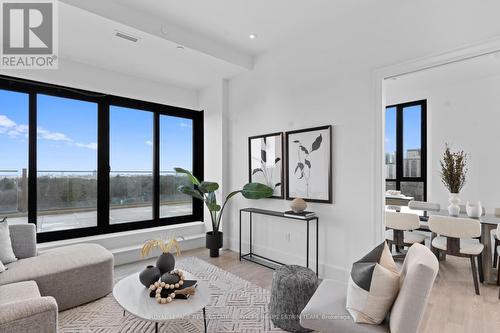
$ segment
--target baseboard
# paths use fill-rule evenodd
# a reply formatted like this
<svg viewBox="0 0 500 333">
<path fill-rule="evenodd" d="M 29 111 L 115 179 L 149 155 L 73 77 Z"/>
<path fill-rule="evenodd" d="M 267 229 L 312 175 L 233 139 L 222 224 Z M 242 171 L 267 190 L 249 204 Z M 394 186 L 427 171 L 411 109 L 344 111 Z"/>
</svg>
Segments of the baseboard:
<svg viewBox="0 0 500 333">
<path fill-rule="evenodd" d="M 253 244 L 253 252 L 274 259 L 280 259 L 279 261 L 292 264 L 305 265 L 305 252 L 302 256 L 300 255 L 284 252 L 278 249 L 267 246 Z M 322 279 L 331 279 L 339 282 L 346 283 L 349 277 L 349 271 L 342 267 L 329 264 L 319 261 L 318 267 L 319 271 L 319 277 Z M 239 251 L 239 240 L 235 238 L 229 238 L 227 243 L 229 243 L 228 249 L 238 253 Z M 315 270 L 316 264 L 315 258 L 312 251 L 309 261 L 309 267 L 313 270 Z M 249 243 L 247 242 L 242 242 L 242 249 L 249 249 Z"/>
</svg>

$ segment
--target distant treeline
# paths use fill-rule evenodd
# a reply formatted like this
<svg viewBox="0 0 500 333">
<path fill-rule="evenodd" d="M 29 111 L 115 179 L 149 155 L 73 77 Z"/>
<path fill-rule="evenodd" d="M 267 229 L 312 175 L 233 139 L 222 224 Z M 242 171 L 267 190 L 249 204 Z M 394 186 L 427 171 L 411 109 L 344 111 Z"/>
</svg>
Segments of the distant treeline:
<svg viewBox="0 0 500 333">
<path fill-rule="evenodd" d="M 96 207 L 97 197 L 97 183 L 95 178 L 70 176 L 66 177 L 46 176 L 39 176 L 37 183 L 38 209 L 45 210 L 63 208 L 77 208 Z M 111 204 L 116 205 L 134 204 L 152 201 L 153 185 L 152 175 L 117 175 L 110 177 L 110 190 Z M 21 198 L 20 178 L 0 178 L 0 211 L 16 211 L 18 204 L 18 191 Z M 186 196 L 177 191 L 178 186 L 182 184 L 189 184 L 187 177 L 172 175 L 160 175 L 160 201 L 175 201 L 186 200 Z"/>
</svg>

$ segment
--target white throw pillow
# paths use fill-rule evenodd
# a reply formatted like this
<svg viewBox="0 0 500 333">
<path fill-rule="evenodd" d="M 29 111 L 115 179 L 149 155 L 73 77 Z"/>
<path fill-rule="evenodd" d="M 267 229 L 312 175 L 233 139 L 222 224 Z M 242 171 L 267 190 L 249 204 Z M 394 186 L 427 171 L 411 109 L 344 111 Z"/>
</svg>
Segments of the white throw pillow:
<svg viewBox="0 0 500 333">
<path fill-rule="evenodd" d="M 17 259 L 13 251 L 12 246 L 9 229 L 9 227 L 7 222 L 5 218 L 0 224 L 0 261 L 4 264 L 8 264 L 17 260 Z"/>
<path fill-rule="evenodd" d="M 385 242 L 378 246 L 364 257 L 353 264 L 348 285 L 346 308 L 353 318 L 356 323 L 379 324 L 385 319 L 393 304 L 397 296 L 400 284 L 399 280 L 400 276 L 389 249 Z"/>
</svg>

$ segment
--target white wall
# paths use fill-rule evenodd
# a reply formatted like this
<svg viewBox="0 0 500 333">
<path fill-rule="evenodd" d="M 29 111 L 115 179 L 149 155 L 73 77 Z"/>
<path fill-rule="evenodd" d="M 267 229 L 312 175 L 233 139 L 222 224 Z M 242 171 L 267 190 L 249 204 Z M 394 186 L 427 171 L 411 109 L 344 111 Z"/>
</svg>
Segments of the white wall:
<svg viewBox="0 0 500 333">
<path fill-rule="evenodd" d="M 199 93 L 199 109 L 204 111 L 204 154 L 205 158 L 204 167 L 204 180 L 219 183 L 218 200 L 220 201 L 228 193 L 227 184 L 227 171 L 228 167 L 227 158 L 227 99 L 228 98 L 227 91 L 228 85 L 227 80 L 218 80 L 209 86 L 203 89 Z M 204 218 L 207 230 L 212 231 L 211 219 L 208 211 L 205 207 L 205 213 Z M 227 231 L 227 224 L 222 219 L 222 227 L 220 231 Z M 227 242 L 223 245 L 227 246 Z"/>
<path fill-rule="evenodd" d="M 491 13 L 492 8 L 445 1 L 428 6 L 419 2 L 405 3 L 404 9 L 384 15 L 365 13 L 354 16 L 350 25 L 327 30 L 317 26 L 296 35 L 293 39 L 257 58 L 254 70 L 237 76 L 229 83 L 229 125 L 228 152 L 230 188 L 235 189 L 247 182 L 248 173 L 247 140 L 248 136 L 329 124 L 333 124 L 333 176 L 334 204 L 311 204 L 310 209 L 317 212 L 320 219 L 320 275 L 345 281 L 352 262 L 374 246 L 374 192 L 375 119 L 375 100 L 372 74 L 377 68 L 442 52 L 500 34 L 500 23 Z M 305 225 L 299 222 L 280 221 L 274 218 L 255 217 L 254 239 L 256 252 L 293 263 L 305 264 Z M 253 206 L 284 211 L 288 209 L 289 201 L 269 199 L 256 202 L 237 198 L 231 207 L 229 236 L 232 249 L 238 250 L 238 209 Z M 482 19 L 469 24 L 472 11 Z M 397 20 L 391 20 L 391 15 L 397 15 Z M 286 240 L 289 232 L 292 241 Z M 451 6 L 454 14 L 450 15 Z"/>
<path fill-rule="evenodd" d="M 84 64 L 63 59 L 59 59 L 59 69 L 55 70 L 0 70 L 0 74 L 28 79 L 101 93 L 111 94 L 119 96 L 193 109 L 198 109 L 198 92 L 194 90 L 182 88 L 167 84 L 145 80 L 140 78 Z"/>
<path fill-rule="evenodd" d="M 497 169 L 500 164 L 500 156 L 496 151 L 500 138 L 500 132 L 497 127 L 500 122 L 500 75 L 472 78 L 463 81 L 451 82 L 444 84 L 426 84 L 422 86 L 422 81 L 409 78 L 399 85 L 397 80 L 388 85 L 386 91 L 386 100 L 389 105 L 421 99 L 427 99 L 428 135 L 428 201 L 439 202 L 442 206 L 447 207 L 448 192 L 442 184 L 440 178 L 440 160 L 445 147 L 445 143 L 449 143 L 454 150 L 463 150 L 469 154 L 469 172 L 467 178 L 467 183 L 461 193 L 462 202 L 480 200 L 486 208 L 492 211 L 493 207 L 500 207 L 500 177 Z"/>
</svg>

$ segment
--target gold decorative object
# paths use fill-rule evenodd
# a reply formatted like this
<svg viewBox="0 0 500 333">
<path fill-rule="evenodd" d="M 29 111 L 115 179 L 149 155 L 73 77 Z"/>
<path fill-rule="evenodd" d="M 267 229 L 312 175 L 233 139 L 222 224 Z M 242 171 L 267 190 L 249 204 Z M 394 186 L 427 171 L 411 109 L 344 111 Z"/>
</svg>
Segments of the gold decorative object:
<svg viewBox="0 0 500 333">
<path fill-rule="evenodd" d="M 177 237 L 173 237 L 167 242 L 163 241 L 165 240 L 159 239 L 154 239 L 146 241 L 141 250 L 141 256 L 144 257 L 148 256 L 151 251 L 152 250 L 157 247 L 164 253 L 170 253 L 171 249 L 175 247 L 176 254 L 178 257 L 181 253 L 179 243 L 176 238 Z"/>
</svg>

